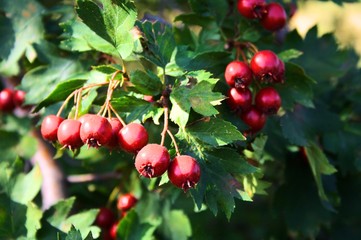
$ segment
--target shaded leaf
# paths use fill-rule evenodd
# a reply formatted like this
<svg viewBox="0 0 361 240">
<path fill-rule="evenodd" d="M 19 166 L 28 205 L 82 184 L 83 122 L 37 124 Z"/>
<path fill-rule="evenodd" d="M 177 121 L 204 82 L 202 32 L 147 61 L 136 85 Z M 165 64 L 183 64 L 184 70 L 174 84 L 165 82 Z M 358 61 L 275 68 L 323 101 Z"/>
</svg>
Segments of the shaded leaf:
<svg viewBox="0 0 361 240">
<path fill-rule="evenodd" d="M 140 93 L 147 95 L 155 96 L 161 93 L 163 86 L 162 82 L 161 81 L 158 77 L 157 75 L 150 71 L 145 72 L 138 70 L 132 72 L 130 76 L 130 80 L 135 86 L 135 90 L 136 90 Z"/>
</svg>

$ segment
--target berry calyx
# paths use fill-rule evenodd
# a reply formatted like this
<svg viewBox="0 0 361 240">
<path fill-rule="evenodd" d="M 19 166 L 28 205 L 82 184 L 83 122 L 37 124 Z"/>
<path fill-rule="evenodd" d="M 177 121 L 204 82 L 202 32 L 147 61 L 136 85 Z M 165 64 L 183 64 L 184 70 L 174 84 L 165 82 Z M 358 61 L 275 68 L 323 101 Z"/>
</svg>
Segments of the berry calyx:
<svg viewBox="0 0 361 240">
<path fill-rule="evenodd" d="M 253 76 L 252 71 L 249 66 L 245 63 L 240 61 L 231 61 L 227 66 L 225 72 L 225 77 L 226 81 L 229 86 L 234 87 L 238 89 L 247 87 L 251 83 Z"/>
<path fill-rule="evenodd" d="M 77 120 L 71 119 L 65 119 L 59 126 L 57 133 L 58 140 L 60 144 L 72 150 L 79 148 L 83 145 L 83 142 L 80 137 L 80 132 L 81 122 Z"/>
<path fill-rule="evenodd" d="M 15 90 L 13 97 L 13 101 L 15 106 L 17 107 L 21 107 L 25 100 L 25 98 L 26 92 L 25 92 L 21 90 Z"/>
<path fill-rule="evenodd" d="M 108 143 L 111 139 L 112 135 L 112 127 L 107 119 L 101 116 L 92 114 L 91 116 L 86 117 L 81 125 L 80 132 L 80 136 L 83 142 L 84 143 L 91 147 L 97 148 Z"/>
<path fill-rule="evenodd" d="M 138 172 L 143 176 L 149 178 L 158 177 L 162 175 L 168 168 L 170 160 L 170 156 L 167 149 L 165 147 L 158 144 L 148 144 L 139 151 L 136 157 L 135 162 L 135 166 Z"/>
<path fill-rule="evenodd" d="M 108 148 L 113 149 L 117 148 L 119 147 L 118 138 L 118 133 L 123 126 L 119 119 L 117 118 L 112 118 L 108 120 L 112 128 L 112 135 L 110 140 L 106 145 Z"/>
<path fill-rule="evenodd" d="M 274 3 L 267 4 L 265 8 L 266 12 L 267 12 L 261 20 L 261 25 L 267 30 L 272 31 L 276 31 L 282 29 L 286 24 L 287 16 L 285 10 L 282 5 L 278 3 L 272 2 Z"/>
<path fill-rule="evenodd" d="M 277 82 L 282 69 L 281 62 L 281 61 L 275 53 L 269 50 L 264 50 L 256 53 L 252 58 L 250 64 L 253 73 L 256 77 L 258 79 L 262 82 L 272 82 L 276 81 Z"/>
<path fill-rule="evenodd" d="M 170 164 L 168 170 L 168 176 L 172 184 L 173 184 L 179 188 L 181 188 L 185 191 L 186 191 L 191 188 L 194 188 L 197 183 L 198 183 L 200 179 L 201 171 L 199 166 L 196 160 L 190 156 L 186 155 L 182 155 L 175 157 L 173 161 Z"/>
<path fill-rule="evenodd" d="M 57 133 L 59 126 L 64 120 L 62 117 L 59 117 L 55 115 L 47 115 L 43 120 L 41 126 L 41 134 L 43 138 L 43 139 L 54 142 L 55 141 L 58 139 L 57 134 Z"/>
<path fill-rule="evenodd" d="M 4 112 L 10 112 L 14 110 L 15 109 L 15 105 L 13 100 L 14 92 L 12 89 L 6 88 L 0 92 L 0 110 Z"/>
<path fill-rule="evenodd" d="M 101 208 L 100 208 L 97 216 L 95 221 L 96 225 L 102 228 L 108 228 L 112 226 L 112 225 L 115 221 L 115 216 L 113 212 L 110 209 L 103 207 Z"/>
<path fill-rule="evenodd" d="M 266 12 L 265 11 L 265 4 L 266 6 L 265 0 L 238 0 L 237 8 L 241 15 L 242 15 L 247 18 L 252 19 L 257 18 L 261 19 Z"/>
<path fill-rule="evenodd" d="M 148 142 L 148 133 L 144 126 L 138 123 L 130 123 L 122 128 L 119 132 L 118 135 L 118 140 L 120 147 L 124 150 L 128 152 L 135 153 L 144 147 Z"/>
<path fill-rule="evenodd" d="M 138 200 L 133 194 L 129 193 L 127 194 L 126 194 L 119 196 L 117 203 L 117 208 L 120 210 L 124 212 L 127 211 L 133 207 L 134 207 Z"/>
<path fill-rule="evenodd" d="M 273 114 L 277 113 L 281 105 L 281 98 L 277 91 L 272 87 L 268 87 L 261 89 L 256 95 L 255 100 L 255 104 L 257 108 L 258 109 L 262 112 L 266 114 Z"/>
<path fill-rule="evenodd" d="M 228 91 L 228 97 L 227 102 L 230 107 L 232 110 L 236 110 L 240 109 L 243 111 L 248 111 L 250 108 L 252 104 L 252 93 L 249 88 L 240 89 L 232 88 Z"/>
<path fill-rule="evenodd" d="M 243 112 L 240 116 L 244 123 L 249 126 L 252 131 L 252 132 L 256 132 L 262 129 L 264 126 L 266 122 L 266 116 L 256 108 L 253 105 L 250 110 L 247 112 Z"/>
</svg>

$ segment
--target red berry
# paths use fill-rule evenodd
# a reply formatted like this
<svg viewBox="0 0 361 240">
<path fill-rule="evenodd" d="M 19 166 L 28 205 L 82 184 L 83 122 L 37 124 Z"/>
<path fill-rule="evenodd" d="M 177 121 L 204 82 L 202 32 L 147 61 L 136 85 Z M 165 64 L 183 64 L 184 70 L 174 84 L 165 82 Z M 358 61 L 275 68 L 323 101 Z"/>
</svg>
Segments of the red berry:
<svg viewBox="0 0 361 240">
<path fill-rule="evenodd" d="M 137 202 L 137 199 L 133 194 L 129 193 L 127 194 L 126 194 L 119 196 L 117 203 L 117 208 L 122 211 L 124 212 L 127 211 L 133 207 L 134 207 Z"/>
<path fill-rule="evenodd" d="M 285 66 L 284 62 L 280 59 L 279 60 L 279 68 L 278 75 L 275 77 L 274 82 L 277 83 L 284 83 L 285 73 Z"/>
<path fill-rule="evenodd" d="M 228 98 L 227 100 L 228 104 L 232 110 L 235 110 L 240 109 L 243 111 L 248 111 L 250 108 L 252 104 L 252 93 L 249 88 L 239 89 L 239 90 L 235 88 L 231 88 L 228 92 Z"/>
<path fill-rule="evenodd" d="M 268 87 L 261 89 L 256 95 L 255 100 L 255 104 L 258 109 L 262 112 L 266 114 L 276 114 L 279 109 L 281 105 L 281 98 L 277 91 L 272 87 Z"/>
<path fill-rule="evenodd" d="M 122 128 L 119 132 L 118 135 L 118 139 L 120 147 L 125 151 L 135 153 L 144 147 L 148 142 L 148 135 L 147 131 L 144 126 L 138 123 L 130 123 Z"/>
<path fill-rule="evenodd" d="M 115 240 L 117 237 L 117 233 L 119 222 L 115 222 L 117 223 L 114 223 L 111 227 L 109 231 L 110 235 L 111 238 Z"/>
<path fill-rule="evenodd" d="M 112 225 L 115 221 L 115 216 L 113 212 L 110 209 L 103 207 L 101 208 L 100 208 L 97 216 L 95 221 L 96 225 L 102 228 L 108 228 L 112 226 Z"/>
<path fill-rule="evenodd" d="M 80 132 L 80 136 L 83 142 L 84 143 L 88 145 L 89 147 L 93 147 L 97 148 L 108 143 L 111 139 L 112 135 L 112 127 L 107 119 L 101 116 L 97 115 L 93 115 L 86 117 L 81 125 Z"/>
<path fill-rule="evenodd" d="M 143 98 L 144 100 L 151 103 L 155 101 L 154 100 L 153 96 L 149 95 L 144 95 Z"/>
<path fill-rule="evenodd" d="M 229 86 L 234 87 L 238 89 L 247 87 L 251 83 L 253 76 L 252 72 L 250 68 L 246 63 L 239 61 L 231 61 L 227 66 L 225 72 L 225 77 L 226 81 Z"/>
<path fill-rule="evenodd" d="M 79 117 L 77 120 L 81 122 L 82 125 L 85 121 L 87 119 L 92 116 L 94 115 L 92 114 L 87 114 L 89 113 L 85 114 Z"/>
<path fill-rule="evenodd" d="M 12 89 L 6 88 L 0 92 L 0 110 L 4 112 L 10 112 L 14 110 L 15 109 L 15 105 L 13 99 L 14 95 L 14 91 Z"/>
<path fill-rule="evenodd" d="M 238 0 L 238 6 L 237 4 L 238 10 L 242 16 L 243 15 L 244 17 L 252 19 L 257 18 L 261 19 L 265 13 L 265 4 L 266 6 L 265 0 Z"/>
<path fill-rule="evenodd" d="M 162 175 L 167 169 L 169 165 L 170 160 L 170 156 L 167 149 L 163 146 L 156 144 L 148 144 L 139 151 L 136 157 L 135 162 L 135 166 L 138 172 L 143 176 L 149 178 L 157 177 Z"/>
<path fill-rule="evenodd" d="M 83 145 L 83 143 L 80 137 L 80 132 L 81 122 L 77 120 L 69 119 L 65 119 L 59 126 L 57 134 L 58 140 L 60 144 L 71 149 L 72 150 L 79 148 Z"/>
<path fill-rule="evenodd" d="M 55 141 L 59 138 L 57 138 L 57 133 L 59 126 L 64 120 L 62 117 L 59 117 L 55 115 L 47 115 L 43 120 L 41 126 L 41 131 L 42 137 L 46 140 L 54 142 Z"/>
<path fill-rule="evenodd" d="M 119 119 L 117 118 L 112 118 L 108 120 L 112 128 L 112 136 L 110 140 L 107 144 L 106 146 L 111 149 L 114 149 L 119 147 L 118 138 L 118 133 L 123 126 Z"/>
<path fill-rule="evenodd" d="M 21 90 L 15 90 L 13 98 L 13 101 L 16 107 L 21 107 L 25 100 L 25 98 L 26 92 L 25 92 Z"/>
<path fill-rule="evenodd" d="M 253 106 L 252 107 L 248 112 L 245 112 L 241 114 L 241 118 L 245 124 L 249 126 L 253 132 L 256 132 L 262 129 L 264 126 L 266 122 L 266 116 L 258 110 Z"/>
<path fill-rule="evenodd" d="M 285 10 L 281 4 L 273 2 L 271 3 L 266 5 L 266 13 L 261 20 L 261 25 L 267 30 L 272 31 L 276 31 L 281 29 L 285 26 L 287 18 L 287 16 Z"/>
<path fill-rule="evenodd" d="M 185 191 L 186 191 L 190 188 L 192 188 L 199 182 L 201 173 L 200 168 L 196 160 L 193 158 L 189 156 L 185 155 L 181 155 L 174 158 L 174 159 L 170 164 L 169 168 L 168 169 L 168 176 L 170 180 L 173 184 L 179 188 L 181 188 Z"/>
<path fill-rule="evenodd" d="M 282 71 L 281 61 L 275 53 L 269 50 L 264 50 L 256 53 L 251 60 L 251 63 L 250 63 L 252 71 L 256 78 L 260 80 L 260 81 L 269 82 L 277 81 L 279 77 L 280 73 L 281 69 Z"/>
</svg>

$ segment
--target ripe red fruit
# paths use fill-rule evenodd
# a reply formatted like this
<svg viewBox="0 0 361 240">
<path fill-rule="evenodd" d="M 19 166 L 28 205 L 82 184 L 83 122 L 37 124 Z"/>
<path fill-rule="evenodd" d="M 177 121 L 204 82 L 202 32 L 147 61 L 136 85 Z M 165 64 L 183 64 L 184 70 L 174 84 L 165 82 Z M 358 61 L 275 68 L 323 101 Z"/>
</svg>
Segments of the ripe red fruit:
<svg viewBox="0 0 361 240">
<path fill-rule="evenodd" d="M 117 203 L 117 208 L 122 211 L 124 212 L 127 211 L 133 207 L 134 207 L 137 202 L 137 199 L 133 194 L 129 193 L 127 194 L 126 194 L 119 196 Z"/>
<path fill-rule="evenodd" d="M 170 164 L 168 170 L 168 176 L 170 180 L 173 184 L 179 188 L 181 188 L 185 191 L 186 191 L 190 188 L 192 188 L 199 182 L 201 173 L 200 168 L 196 160 L 193 158 L 189 156 L 185 155 L 181 155 L 174 158 L 174 159 Z"/>
<path fill-rule="evenodd" d="M 101 208 L 100 208 L 97 216 L 95 221 L 96 225 L 102 228 L 108 228 L 112 226 L 112 225 L 115 221 L 115 216 L 113 212 L 110 209 L 103 207 Z"/>
<path fill-rule="evenodd" d="M 69 119 L 65 119 L 59 126 L 57 133 L 57 135 L 59 143 L 65 147 L 67 147 L 71 150 L 73 150 L 79 148 L 83 145 L 83 143 L 80 137 L 80 132 L 81 122 L 77 120 Z"/>
<path fill-rule="evenodd" d="M 253 76 L 252 72 L 250 68 L 246 63 L 239 61 L 231 61 L 227 66 L 225 72 L 225 77 L 226 81 L 229 86 L 234 87 L 238 89 L 247 87 L 251 83 Z"/>
<path fill-rule="evenodd" d="M 15 90 L 13 97 L 13 101 L 16 107 L 20 107 L 24 103 L 25 99 L 26 92 L 25 92 L 21 90 Z"/>
<path fill-rule="evenodd" d="M 245 112 L 241 114 L 241 118 L 246 125 L 248 125 L 253 132 L 256 132 L 262 129 L 264 126 L 266 122 L 266 116 L 256 108 L 253 105 L 252 108 L 247 112 Z"/>
<path fill-rule="evenodd" d="M 281 105 L 281 98 L 277 91 L 272 87 L 268 87 L 261 89 L 256 95 L 255 100 L 255 104 L 257 108 L 258 109 L 262 112 L 266 114 L 276 114 L 279 109 Z"/>
<path fill-rule="evenodd" d="M 93 114 L 87 114 L 89 113 L 85 114 L 79 117 L 77 120 L 81 122 L 81 124 L 83 124 L 87 118 L 91 117 Z"/>
<path fill-rule="evenodd" d="M 265 0 L 238 0 L 238 5 L 237 3 L 238 10 L 240 13 L 242 15 L 247 18 L 252 19 L 257 18 L 261 19 L 265 13 L 265 4 L 266 6 Z"/>
<path fill-rule="evenodd" d="M 256 77 L 258 79 L 263 82 L 268 82 L 279 81 L 280 74 L 282 70 L 282 66 L 281 62 L 282 62 L 275 53 L 269 50 L 265 50 L 257 52 L 253 57 L 252 57 L 250 65 L 253 73 Z"/>
<path fill-rule="evenodd" d="M 0 110 L 4 112 L 10 112 L 14 110 L 15 109 L 15 105 L 13 100 L 14 92 L 12 89 L 6 88 L 0 92 Z"/>
<path fill-rule="evenodd" d="M 59 138 L 57 138 L 57 133 L 59 126 L 64 120 L 62 117 L 59 117 L 55 115 L 47 115 L 43 120 L 41 126 L 41 131 L 42 137 L 46 140 L 55 142 L 53 141 L 55 141 Z"/>
<path fill-rule="evenodd" d="M 163 146 L 156 144 L 148 144 L 139 151 L 136 157 L 135 162 L 135 166 L 138 172 L 143 176 L 149 178 L 157 177 L 162 175 L 167 169 L 169 165 L 170 160 L 170 156 L 167 149 Z"/>
<path fill-rule="evenodd" d="M 119 223 L 120 222 L 115 222 L 117 223 L 114 223 L 111 227 L 109 231 L 110 235 L 110 236 L 112 239 L 116 239 L 117 235 L 117 231 Z"/>
<path fill-rule="evenodd" d="M 143 98 L 144 100 L 151 103 L 154 102 L 154 97 L 150 95 L 144 95 Z"/>
<path fill-rule="evenodd" d="M 240 109 L 243 111 L 248 111 L 250 108 L 252 104 L 252 93 L 249 88 L 241 89 L 239 90 L 235 88 L 231 88 L 228 92 L 228 97 L 227 102 L 231 109 L 234 110 Z"/>
<path fill-rule="evenodd" d="M 83 142 L 84 143 L 88 145 L 89 147 L 93 147 L 97 148 L 108 143 L 111 139 L 112 135 L 112 127 L 107 119 L 103 117 L 98 115 L 93 114 L 90 116 L 86 117 L 81 125 L 80 132 L 80 136 Z"/>
<path fill-rule="evenodd" d="M 118 133 L 123 126 L 119 119 L 117 118 L 112 118 L 108 120 L 112 128 L 112 136 L 110 140 L 106 145 L 108 148 L 113 149 L 117 148 L 119 147 L 118 138 Z"/>
<path fill-rule="evenodd" d="M 266 13 L 261 20 L 261 25 L 267 30 L 272 31 L 276 31 L 281 29 L 285 26 L 287 18 L 287 16 L 285 10 L 281 4 L 273 2 L 271 3 L 266 5 Z"/>
<path fill-rule="evenodd" d="M 118 141 L 121 148 L 126 151 L 129 152 L 135 153 L 144 147 L 148 142 L 148 133 L 144 126 L 138 123 L 130 123 L 122 128 L 119 132 L 118 135 Z"/>
</svg>

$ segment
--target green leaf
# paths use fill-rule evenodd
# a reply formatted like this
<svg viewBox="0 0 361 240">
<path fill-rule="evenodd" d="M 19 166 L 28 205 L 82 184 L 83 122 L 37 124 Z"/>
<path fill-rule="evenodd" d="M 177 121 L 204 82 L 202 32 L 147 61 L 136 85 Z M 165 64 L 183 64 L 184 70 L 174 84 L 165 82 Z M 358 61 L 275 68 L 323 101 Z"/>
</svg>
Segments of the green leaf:
<svg viewBox="0 0 361 240">
<path fill-rule="evenodd" d="M 170 27 L 159 22 L 155 22 L 153 23 L 149 21 L 145 21 L 143 22 L 137 22 L 137 25 L 140 31 L 144 34 L 142 43 L 144 51 L 142 54 L 146 59 L 158 66 L 164 68 L 170 61 L 173 51 L 175 47 L 175 42 L 172 30 Z"/>
<path fill-rule="evenodd" d="M 322 200 L 328 201 L 328 199 L 326 193 L 325 193 L 322 181 L 322 175 L 330 175 L 338 171 L 336 169 L 332 164 L 330 164 L 327 158 L 321 149 L 314 143 L 313 142 L 310 146 L 306 147 L 305 147 L 307 158 L 317 185 L 319 195 Z"/>
<path fill-rule="evenodd" d="M 280 124 L 282 128 L 282 132 L 284 137 L 286 138 L 292 143 L 296 145 L 302 146 L 306 146 L 308 143 L 308 141 L 310 134 L 306 126 L 305 120 L 302 115 L 302 112 L 296 111 L 294 112 L 288 112 L 283 116 L 282 116 Z"/>
<path fill-rule="evenodd" d="M 93 66 L 92 69 L 100 72 L 106 74 L 110 75 L 118 71 L 122 71 L 122 67 L 118 65 L 101 65 L 97 66 Z"/>
<path fill-rule="evenodd" d="M 245 140 L 245 137 L 238 131 L 236 127 L 229 122 L 219 118 L 211 118 L 206 121 L 200 121 L 187 127 L 186 131 L 194 137 L 198 139 L 204 143 L 213 146 L 222 146 L 226 145 L 235 141 Z"/>
<path fill-rule="evenodd" d="M 43 215 L 43 214 L 42 210 L 37 207 L 34 203 L 29 202 L 27 205 L 26 217 L 26 221 L 25 224 L 27 232 L 27 236 L 25 236 L 29 239 L 35 239 L 37 231 L 41 228 L 41 223 L 40 221 Z"/>
<path fill-rule="evenodd" d="M 71 228 L 66 237 L 65 240 L 92 240 L 94 239 L 91 233 L 91 231 L 84 239 L 82 236 L 80 231 L 78 230 L 73 226 L 71 226 Z"/>
<path fill-rule="evenodd" d="M 32 45 L 41 41 L 44 35 L 44 27 L 42 21 L 44 9 L 41 4 L 34 0 L 15 0 L 13 1 L 1 1 L 0 9 L 5 12 L 2 15 L 9 17 L 8 19 L 2 18 L 3 21 L 6 25 L 1 24 L 2 28 L 0 31 L 3 40 L 6 45 L 1 45 L 4 56 L 7 55 L 5 59 L 0 62 L 0 73 L 4 75 L 18 75 L 20 68 L 18 62 L 21 57 L 27 52 L 33 52 L 34 50 Z M 32 62 L 35 55 L 27 59 Z M 7 47 L 11 51 L 8 55 Z M 9 27 L 12 27 L 12 35 Z M 8 44 L 11 39 L 13 43 Z M 14 37 L 14 32 L 15 34 L 15 40 Z"/>
<path fill-rule="evenodd" d="M 296 49 L 290 49 L 286 50 L 278 54 L 278 56 L 282 61 L 287 62 L 292 59 L 293 59 L 297 58 L 303 54 L 302 52 Z"/>
<path fill-rule="evenodd" d="M 152 235 L 155 230 L 155 227 L 147 223 L 141 223 L 139 218 L 135 211 L 133 210 L 127 213 L 126 217 L 121 220 L 117 230 L 117 235 L 120 239 L 131 240 L 148 240 L 152 239 Z"/>
<path fill-rule="evenodd" d="M 216 114 L 219 112 L 212 106 L 216 105 L 220 105 L 222 100 L 225 99 L 223 95 L 217 92 L 212 92 L 213 85 L 205 81 L 202 81 L 193 88 L 192 89 L 189 93 L 189 100 L 192 107 L 196 112 L 203 115 L 204 116 L 211 116 Z"/>
<path fill-rule="evenodd" d="M 145 72 L 138 70 L 134 71 L 130 74 L 130 80 L 135 86 L 135 90 L 136 90 L 140 93 L 147 95 L 155 96 L 161 93 L 163 86 L 162 82 L 161 81 L 157 75 L 150 71 Z"/>
<path fill-rule="evenodd" d="M 188 13 L 186 14 L 182 14 L 177 16 L 174 20 L 176 23 L 176 21 L 180 21 L 188 25 L 196 25 L 204 27 L 210 24 L 213 19 L 214 21 L 214 17 L 210 16 L 201 15 L 194 13 Z"/>
<path fill-rule="evenodd" d="M 2 37 L 0 39 L 0 46 L 3 46 L 0 50 L 0 60 L 5 59 L 8 57 L 15 43 L 15 33 L 12 24 L 11 19 L 10 19 L 4 15 L 0 15 L 0 32 Z"/>
<path fill-rule="evenodd" d="M 72 208 L 75 201 L 75 197 L 71 197 L 71 198 L 59 201 L 59 202 L 54 205 L 49 209 L 45 211 L 44 216 L 49 224 L 59 229 L 62 229 L 62 224 L 66 219 Z"/>
<path fill-rule="evenodd" d="M 170 112 L 170 118 L 171 120 L 182 128 L 184 128 L 188 122 L 190 109 L 191 109 L 191 104 L 189 101 L 188 96 L 190 92 L 188 88 L 181 86 L 182 87 L 174 88 L 170 96 L 170 100 L 172 104 L 172 108 Z"/>
<path fill-rule="evenodd" d="M 90 232 L 93 237 L 97 238 L 98 237 L 100 233 L 100 229 L 98 227 L 92 226 L 95 220 L 98 213 L 98 209 L 93 209 L 75 214 L 71 216 L 64 221 L 62 225 L 62 230 L 66 232 L 73 226 L 78 229 L 80 230 L 81 235 L 84 239 Z"/>
<path fill-rule="evenodd" d="M 42 180 L 42 176 L 39 165 L 35 165 L 35 166 L 27 175 L 23 174 L 21 174 L 17 175 L 14 185 L 11 192 L 11 199 L 19 203 L 26 204 L 34 199 L 37 194 L 39 193 L 43 179 Z"/>
<path fill-rule="evenodd" d="M 137 12 L 133 2 L 129 1 L 113 0 L 102 0 L 101 6 L 92 1 L 86 0 L 77 0 L 78 7 L 76 9 L 78 15 L 89 28 L 99 36 L 108 42 L 114 47 L 116 51 L 123 59 L 129 57 L 132 53 L 134 46 L 134 41 L 130 30 L 134 27 L 135 21 L 137 17 Z"/>
</svg>

